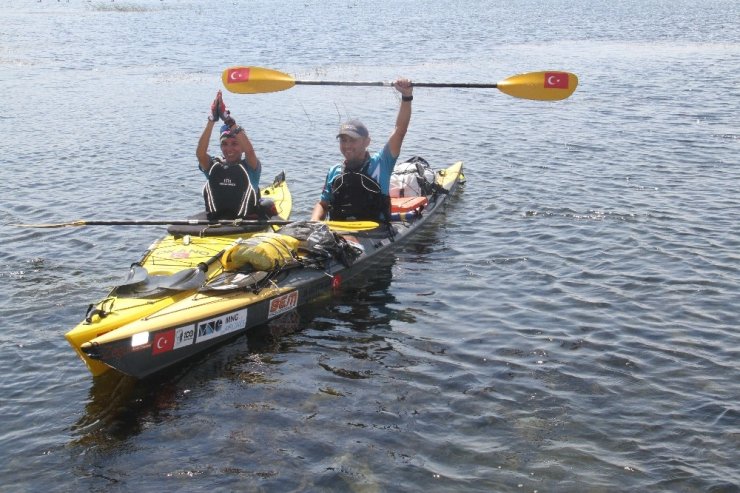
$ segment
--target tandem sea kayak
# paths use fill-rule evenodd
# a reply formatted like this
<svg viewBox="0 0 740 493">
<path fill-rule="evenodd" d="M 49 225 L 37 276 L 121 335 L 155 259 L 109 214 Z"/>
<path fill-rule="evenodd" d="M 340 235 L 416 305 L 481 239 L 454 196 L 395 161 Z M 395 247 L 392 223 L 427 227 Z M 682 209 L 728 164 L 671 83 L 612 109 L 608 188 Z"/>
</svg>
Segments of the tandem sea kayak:
<svg viewBox="0 0 740 493">
<path fill-rule="evenodd" d="M 67 337 L 94 374 L 102 373 L 101 368 L 109 368 L 134 377 L 143 378 L 184 361 L 253 328 L 264 324 L 335 289 L 373 264 L 373 260 L 387 254 L 428 222 L 441 209 L 447 198 L 464 181 L 462 161 L 434 173 L 433 186 L 422 196 L 408 196 L 392 199 L 392 221 L 386 223 L 295 221 L 273 232 L 256 234 L 249 238 L 234 241 L 234 236 L 198 239 L 213 242 L 206 250 L 205 243 L 200 243 L 197 259 L 201 262 L 215 252 L 219 253 L 208 276 L 198 288 L 169 297 L 166 302 L 158 298 L 156 307 L 146 306 L 146 314 L 131 307 L 134 316 L 118 316 L 122 323 L 96 335 L 92 329 L 85 332 L 86 338 L 70 339 L 70 334 L 105 320 L 96 318 L 75 328 Z M 108 312 L 109 308 L 105 300 L 96 306 Z M 114 288 L 111 298 L 119 304 L 119 296 Z M 148 253 L 142 265 L 147 265 Z M 147 302 L 139 298 L 139 305 Z"/>
<path fill-rule="evenodd" d="M 65 334 L 65 338 L 83 360 L 92 374 L 97 376 L 111 369 L 108 365 L 88 357 L 81 349 L 82 344 L 132 323 L 190 296 L 208 279 L 220 272 L 221 267 L 218 261 L 222 252 L 241 238 L 248 238 L 260 232 L 271 231 L 280 226 L 211 224 L 206 220 L 192 220 L 169 226 L 167 235 L 155 241 L 138 262 L 132 264 L 127 276 L 121 285 L 114 287 L 103 300 L 90 305 L 83 321 Z M 276 219 L 287 220 L 291 212 L 292 200 L 284 173 L 279 173 L 270 186 L 261 189 L 261 197 L 273 201 L 277 214 Z"/>
</svg>

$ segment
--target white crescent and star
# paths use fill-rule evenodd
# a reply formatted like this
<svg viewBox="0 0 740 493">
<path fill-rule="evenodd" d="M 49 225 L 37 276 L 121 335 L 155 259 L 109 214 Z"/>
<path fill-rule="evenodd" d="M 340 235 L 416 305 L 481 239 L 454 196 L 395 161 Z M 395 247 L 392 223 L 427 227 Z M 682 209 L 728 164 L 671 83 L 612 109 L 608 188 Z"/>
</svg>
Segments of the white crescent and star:
<svg viewBox="0 0 740 493">
<path fill-rule="evenodd" d="M 162 343 L 163 342 L 167 343 L 166 338 L 167 337 L 159 337 L 156 344 L 157 348 L 158 349 L 162 349 L 167 346 L 163 346 Z"/>
<path fill-rule="evenodd" d="M 552 75 L 548 77 L 548 85 L 554 85 L 558 84 L 560 80 L 559 77 Z"/>
</svg>

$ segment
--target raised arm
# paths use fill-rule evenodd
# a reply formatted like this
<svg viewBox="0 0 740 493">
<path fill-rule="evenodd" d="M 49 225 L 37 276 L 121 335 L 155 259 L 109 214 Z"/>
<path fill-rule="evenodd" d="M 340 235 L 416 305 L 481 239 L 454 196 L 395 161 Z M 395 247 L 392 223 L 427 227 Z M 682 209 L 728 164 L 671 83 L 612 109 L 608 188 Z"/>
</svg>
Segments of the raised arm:
<svg viewBox="0 0 740 493">
<path fill-rule="evenodd" d="M 407 79 L 398 79 L 393 84 L 395 89 L 400 92 L 402 96 L 394 130 L 389 138 L 388 142 L 389 150 L 394 157 L 400 156 L 401 147 L 409 126 L 411 115 L 411 102 L 413 98 L 413 89 L 412 82 Z"/>
<path fill-rule="evenodd" d="M 236 134 L 236 139 L 242 151 L 245 155 L 246 160 L 249 167 L 256 170 L 259 168 L 260 164 L 255 152 L 254 148 L 243 127 L 240 126 L 235 123 L 229 128 L 232 133 L 238 128 L 242 129 Z"/>
<path fill-rule="evenodd" d="M 211 165 L 210 157 L 208 153 L 208 147 L 214 126 L 226 111 L 225 105 L 222 100 L 222 94 L 220 89 L 211 105 L 207 123 L 199 139 L 196 150 L 196 156 L 198 160 L 200 168 L 207 173 L 210 169 Z"/>
<path fill-rule="evenodd" d="M 209 119 L 199 139 L 196 151 L 196 155 L 201 169 L 207 173 L 210 169 L 211 165 L 210 157 L 208 153 L 208 146 L 215 123 L 214 121 Z"/>
</svg>

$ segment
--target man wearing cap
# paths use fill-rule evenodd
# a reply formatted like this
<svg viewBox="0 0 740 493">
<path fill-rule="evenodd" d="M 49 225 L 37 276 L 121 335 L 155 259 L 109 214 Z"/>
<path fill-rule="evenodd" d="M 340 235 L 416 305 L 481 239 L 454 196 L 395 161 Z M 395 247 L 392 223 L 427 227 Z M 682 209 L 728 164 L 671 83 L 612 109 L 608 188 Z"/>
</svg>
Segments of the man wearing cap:
<svg viewBox="0 0 740 493">
<path fill-rule="evenodd" d="M 257 217 L 260 211 L 259 183 L 261 172 L 261 164 L 249 139 L 241 126 L 237 125 L 224 104 L 220 90 L 211 106 L 206 126 L 199 140 L 196 153 L 201 171 L 209 178 L 204 188 L 204 198 L 209 219 L 227 219 Z M 208 155 L 208 146 L 214 126 L 220 118 L 224 123 L 220 130 L 220 144 L 222 155 L 219 157 Z"/>
<path fill-rule="evenodd" d="M 334 220 L 387 220 L 389 212 L 389 199 L 390 177 L 397 159 L 410 122 L 412 94 L 413 90 L 411 81 L 407 79 L 398 79 L 392 85 L 401 95 L 401 102 L 394 130 L 382 150 L 372 155 L 367 150 L 371 140 L 367 128 L 356 118 L 341 124 L 338 134 L 340 152 L 344 157 L 344 162 L 333 166 L 328 173 L 319 201 L 314 208 L 311 220 L 322 220 L 328 216 Z"/>
</svg>

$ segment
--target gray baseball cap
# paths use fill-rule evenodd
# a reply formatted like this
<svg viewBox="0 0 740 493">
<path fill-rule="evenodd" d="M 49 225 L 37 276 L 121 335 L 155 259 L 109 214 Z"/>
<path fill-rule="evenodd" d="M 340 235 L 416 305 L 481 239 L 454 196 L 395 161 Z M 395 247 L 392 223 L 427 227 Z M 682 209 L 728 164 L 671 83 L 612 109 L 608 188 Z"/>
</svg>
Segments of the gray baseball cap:
<svg viewBox="0 0 740 493">
<path fill-rule="evenodd" d="M 369 137 L 369 133 L 366 127 L 359 119 L 353 119 L 348 121 L 341 124 L 339 129 L 339 133 L 337 134 L 337 138 L 342 135 L 346 135 L 356 139 Z"/>
</svg>

